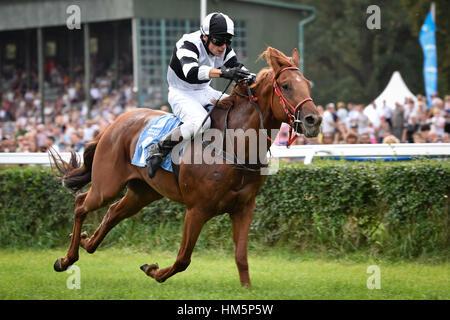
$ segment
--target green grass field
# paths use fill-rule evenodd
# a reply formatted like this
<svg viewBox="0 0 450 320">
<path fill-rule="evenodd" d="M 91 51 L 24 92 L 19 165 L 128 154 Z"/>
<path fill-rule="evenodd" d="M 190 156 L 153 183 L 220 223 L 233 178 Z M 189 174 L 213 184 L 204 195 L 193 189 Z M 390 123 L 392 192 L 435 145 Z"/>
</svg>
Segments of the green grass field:
<svg viewBox="0 0 450 320">
<path fill-rule="evenodd" d="M 351 260 L 325 259 L 315 256 L 296 253 L 281 249 L 275 249 L 249 254 L 250 273 L 253 285 L 251 289 L 240 288 L 237 271 L 232 253 L 220 251 L 204 251 L 194 252 L 191 265 L 185 272 L 178 274 L 161 284 L 146 276 L 139 268 L 141 264 L 158 262 L 161 267 L 169 266 L 174 260 L 176 252 L 166 252 L 158 251 L 147 253 L 125 249 L 104 249 L 90 255 L 80 250 L 80 259 L 76 264 L 80 269 L 81 289 L 68 289 L 66 283 L 71 274 L 65 272 L 59 273 L 53 272 L 53 264 L 55 259 L 64 255 L 65 251 L 60 249 L 39 251 L 23 250 L 0 250 L 0 299 L 175 299 L 233 299 L 283 300 L 320 299 L 450 299 L 450 263 L 426 264 L 407 262 L 391 262 L 373 261 L 359 258 Z M 366 272 L 369 265 L 377 265 L 380 269 L 381 289 L 368 290 L 366 281 L 371 275 Z"/>
</svg>

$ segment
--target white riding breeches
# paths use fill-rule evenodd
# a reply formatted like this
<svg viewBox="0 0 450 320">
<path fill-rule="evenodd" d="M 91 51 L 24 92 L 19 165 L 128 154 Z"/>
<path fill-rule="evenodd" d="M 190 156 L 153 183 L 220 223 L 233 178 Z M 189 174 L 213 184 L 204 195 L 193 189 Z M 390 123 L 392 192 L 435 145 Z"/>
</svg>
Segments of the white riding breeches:
<svg viewBox="0 0 450 320">
<path fill-rule="evenodd" d="M 173 113 L 184 123 L 180 127 L 180 129 L 183 139 L 190 139 L 199 129 L 208 112 L 205 110 L 204 106 L 215 103 L 215 100 L 219 99 L 221 92 L 218 91 L 208 86 L 204 89 L 200 90 L 191 90 L 189 91 L 171 87 L 169 88 L 168 101 L 172 108 Z M 202 131 L 207 130 L 211 124 L 210 118 L 208 118 L 203 126 Z M 222 96 L 225 97 L 229 95 L 225 94 Z"/>
</svg>

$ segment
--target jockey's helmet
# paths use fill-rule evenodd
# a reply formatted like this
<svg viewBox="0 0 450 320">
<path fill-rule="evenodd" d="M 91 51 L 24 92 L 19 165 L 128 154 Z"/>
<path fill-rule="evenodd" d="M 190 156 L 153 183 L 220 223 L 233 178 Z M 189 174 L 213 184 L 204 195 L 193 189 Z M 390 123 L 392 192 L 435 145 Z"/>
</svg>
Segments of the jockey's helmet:
<svg viewBox="0 0 450 320">
<path fill-rule="evenodd" d="M 202 34 L 208 36 L 208 38 L 220 38 L 230 40 L 234 35 L 234 24 L 232 20 L 225 14 L 217 12 L 213 12 L 206 16 L 202 23 L 200 30 Z"/>
</svg>

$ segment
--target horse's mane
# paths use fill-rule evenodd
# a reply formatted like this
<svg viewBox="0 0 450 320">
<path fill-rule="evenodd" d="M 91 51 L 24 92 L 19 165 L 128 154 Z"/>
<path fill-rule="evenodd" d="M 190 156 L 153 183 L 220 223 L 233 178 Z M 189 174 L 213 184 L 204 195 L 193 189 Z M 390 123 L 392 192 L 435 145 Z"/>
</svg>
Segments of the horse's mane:
<svg viewBox="0 0 450 320">
<path fill-rule="evenodd" d="M 266 68 L 261 69 L 258 73 L 256 77 L 256 81 L 249 88 L 253 89 L 257 87 L 268 80 L 270 80 L 271 82 L 273 71 L 271 68 L 266 67 Z M 225 109 L 225 110 L 229 108 L 235 104 L 236 98 L 239 98 L 238 97 L 233 89 L 229 96 L 220 100 L 218 103 L 217 107 L 221 109 Z M 241 89 L 241 93 L 246 95 L 246 92 Z"/>
</svg>

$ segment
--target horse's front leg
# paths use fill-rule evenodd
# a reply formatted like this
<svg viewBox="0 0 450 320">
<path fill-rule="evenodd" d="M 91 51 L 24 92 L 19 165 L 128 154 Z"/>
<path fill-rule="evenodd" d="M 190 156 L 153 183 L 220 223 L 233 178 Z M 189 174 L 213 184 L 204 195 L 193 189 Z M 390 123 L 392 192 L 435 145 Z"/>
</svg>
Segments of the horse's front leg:
<svg viewBox="0 0 450 320">
<path fill-rule="evenodd" d="M 251 283 L 250 280 L 248 263 L 247 258 L 247 251 L 248 235 L 254 212 L 255 202 L 255 197 L 253 199 L 229 215 L 232 221 L 233 238 L 235 246 L 235 259 L 237 266 L 239 274 L 241 285 L 245 287 L 250 287 Z"/>
<path fill-rule="evenodd" d="M 205 223 L 209 220 L 209 216 L 201 210 L 194 208 L 187 210 L 184 225 L 181 245 L 175 262 L 172 266 L 161 269 L 160 270 L 157 264 L 147 265 L 149 264 L 142 265 L 141 268 L 147 275 L 159 282 L 163 282 L 170 277 L 177 273 L 185 270 L 189 266 L 191 259 L 191 255 L 192 253 L 199 235 Z"/>
</svg>

